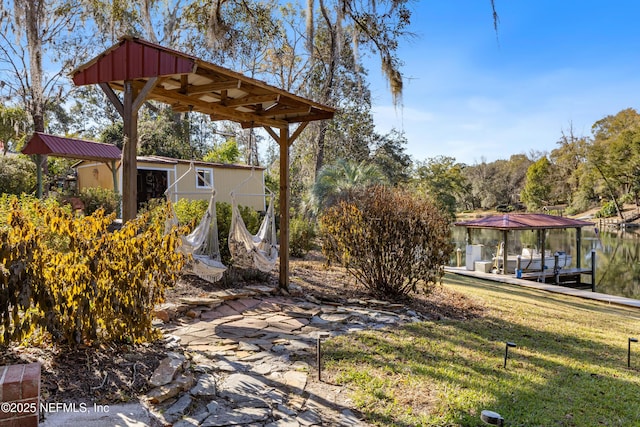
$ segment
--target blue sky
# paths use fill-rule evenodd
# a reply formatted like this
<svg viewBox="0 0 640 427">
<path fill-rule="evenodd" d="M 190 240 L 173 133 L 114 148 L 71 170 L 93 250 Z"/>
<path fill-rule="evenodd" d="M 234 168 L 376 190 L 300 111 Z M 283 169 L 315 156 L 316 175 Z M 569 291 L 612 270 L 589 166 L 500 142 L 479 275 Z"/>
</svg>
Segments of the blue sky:
<svg viewBox="0 0 640 427">
<path fill-rule="evenodd" d="M 369 65 L 375 120 L 378 132 L 385 133 L 394 128 L 404 131 L 408 141 L 407 151 L 416 161 L 446 154 L 467 165 L 507 158 L 514 154 L 553 150 L 563 131 L 568 132 L 571 125 L 576 136 L 591 136 L 591 126 L 598 120 L 627 108 L 638 108 L 640 101 L 640 0 L 597 1 L 591 0 L 495 0 L 500 23 L 498 33 L 494 32 L 490 0 L 425 0 L 414 3 L 411 29 L 417 38 L 403 42 L 399 55 L 404 62 L 403 73 L 405 77 L 403 107 L 394 109 L 388 87 L 377 64 Z"/>
</svg>

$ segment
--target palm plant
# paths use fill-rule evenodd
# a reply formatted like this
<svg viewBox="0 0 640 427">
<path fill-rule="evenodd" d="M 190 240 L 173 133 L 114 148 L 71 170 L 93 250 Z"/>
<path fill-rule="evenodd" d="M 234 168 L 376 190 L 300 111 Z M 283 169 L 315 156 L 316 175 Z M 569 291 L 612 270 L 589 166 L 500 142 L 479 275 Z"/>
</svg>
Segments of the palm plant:
<svg viewBox="0 0 640 427">
<path fill-rule="evenodd" d="M 326 165 L 320 170 L 315 183 L 312 189 L 310 205 L 311 211 L 317 213 L 332 205 L 344 193 L 360 188 L 364 188 L 376 184 L 387 184 L 387 179 L 378 166 L 365 161 L 357 162 L 343 159 L 339 159 L 334 163 Z"/>
</svg>

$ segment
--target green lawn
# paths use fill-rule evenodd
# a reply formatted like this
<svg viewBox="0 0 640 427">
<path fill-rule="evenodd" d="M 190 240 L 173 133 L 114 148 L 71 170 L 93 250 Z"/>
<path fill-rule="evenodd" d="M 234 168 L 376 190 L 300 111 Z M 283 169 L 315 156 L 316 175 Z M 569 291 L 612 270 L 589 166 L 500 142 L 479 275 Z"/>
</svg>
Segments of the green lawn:
<svg viewBox="0 0 640 427">
<path fill-rule="evenodd" d="M 479 416 L 483 408 L 501 413 L 507 426 L 640 426 L 640 343 L 632 344 L 631 369 L 627 368 L 628 337 L 640 337 L 640 311 L 475 279 L 446 275 L 444 285 L 468 296 L 486 309 L 482 316 L 468 320 L 448 320 L 418 323 L 387 331 L 372 331 L 335 338 L 324 344 L 325 377 L 337 383 L 346 384 L 356 405 L 372 424 L 388 426 L 482 426 Z M 507 367 L 503 367 L 506 340 L 514 342 L 518 347 L 510 349 Z"/>
</svg>

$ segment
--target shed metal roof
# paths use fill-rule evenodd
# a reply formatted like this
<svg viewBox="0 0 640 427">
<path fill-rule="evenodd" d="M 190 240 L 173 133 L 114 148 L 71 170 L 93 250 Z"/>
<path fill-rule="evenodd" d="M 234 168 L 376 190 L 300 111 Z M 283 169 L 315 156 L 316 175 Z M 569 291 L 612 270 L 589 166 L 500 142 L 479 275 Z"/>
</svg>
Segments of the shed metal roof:
<svg viewBox="0 0 640 427">
<path fill-rule="evenodd" d="M 146 95 L 146 99 L 151 99 L 169 104 L 177 112 L 195 111 L 207 114 L 214 120 L 230 120 L 238 122 L 245 128 L 264 126 L 287 128 L 290 123 L 299 123 L 333 118 L 335 109 L 295 95 L 266 83 L 183 53 L 160 46 L 138 38 L 123 37 L 116 45 L 74 70 L 71 74 L 75 85 L 101 84 L 110 86 L 113 90 L 124 91 L 125 81 L 132 81 L 137 90 L 141 90 L 150 79 L 159 78 L 158 82 Z"/>
<path fill-rule="evenodd" d="M 21 151 L 24 154 L 31 155 L 40 154 L 75 159 L 92 160 L 102 162 L 106 162 L 120 159 L 122 154 L 120 149 L 115 145 L 70 138 L 56 136 L 44 133 L 35 132 L 29 141 Z"/>
<path fill-rule="evenodd" d="M 463 226 L 469 228 L 507 230 L 521 230 L 578 228 L 595 225 L 590 222 L 563 217 L 544 214 L 504 214 L 484 217 L 479 219 L 463 222 L 456 222 L 455 226 Z"/>
</svg>

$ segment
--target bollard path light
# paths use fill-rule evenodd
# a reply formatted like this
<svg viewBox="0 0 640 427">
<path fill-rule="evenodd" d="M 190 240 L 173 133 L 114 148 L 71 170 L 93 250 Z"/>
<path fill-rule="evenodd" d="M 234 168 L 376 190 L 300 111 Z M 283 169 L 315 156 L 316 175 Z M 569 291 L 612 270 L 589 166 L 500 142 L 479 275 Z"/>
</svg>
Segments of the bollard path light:
<svg viewBox="0 0 640 427">
<path fill-rule="evenodd" d="M 630 367 L 631 349 L 631 344 L 632 342 L 637 343 L 639 339 L 630 337 L 629 339 L 628 337 L 628 367 Z"/>
<path fill-rule="evenodd" d="M 318 372 L 318 376 L 317 378 L 320 383 L 321 381 L 321 363 L 322 353 L 321 344 L 321 340 L 330 336 L 330 334 L 325 332 L 322 332 L 317 335 L 316 360 Z"/>
<path fill-rule="evenodd" d="M 512 347 L 516 347 L 516 344 L 512 342 L 506 342 L 505 353 L 504 360 L 504 364 L 503 368 L 506 368 L 507 361 L 509 348 Z"/>
</svg>

